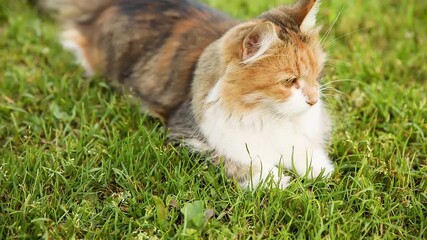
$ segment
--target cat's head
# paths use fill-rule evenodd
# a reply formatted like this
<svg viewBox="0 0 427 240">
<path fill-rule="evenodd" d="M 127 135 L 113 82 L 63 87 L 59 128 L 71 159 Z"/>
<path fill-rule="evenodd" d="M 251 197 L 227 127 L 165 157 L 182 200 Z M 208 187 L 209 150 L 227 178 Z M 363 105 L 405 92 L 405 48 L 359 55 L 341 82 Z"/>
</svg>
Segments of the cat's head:
<svg viewBox="0 0 427 240">
<path fill-rule="evenodd" d="M 315 25 L 319 2 L 315 0 L 301 0 L 292 6 L 285 6 L 274 9 L 263 14 L 258 18 L 241 24 L 228 31 L 221 40 L 221 58 L 225 72 L 221 80 L 221 96 L 224 100 L 224 105 L 234 111 L 251 111 L 255 108 L 263 110 L 270 110 L 277 114 L 288 116 L 295 116 L 319 104 L 319 82 L 326 56 L 322 49 L 318 35 L 318 29 Z"/>
</svg>

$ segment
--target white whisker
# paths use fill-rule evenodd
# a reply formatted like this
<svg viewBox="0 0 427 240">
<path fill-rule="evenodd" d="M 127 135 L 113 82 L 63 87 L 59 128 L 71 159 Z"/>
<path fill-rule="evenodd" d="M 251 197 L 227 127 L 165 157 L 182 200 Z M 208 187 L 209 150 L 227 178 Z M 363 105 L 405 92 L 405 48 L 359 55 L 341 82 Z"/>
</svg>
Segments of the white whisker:
<svg viewBox="0 0 427 240">
<path fill-rule="evenodd" d="M 376 26 L 370 26 L 368 27 L 362 28 L 345 34 L 338 37 L 330 41 L 323 45 L 323 48 L 326 48 L 336 41 L 352 34 L 364 31 L 375 27 Z"/>
<path fill-rule="evenodd" d="M 344 9 L 348 6 L 348 2 L 346 2 L 341 8 L 331 25 L 326 32 L 322 37 L 320 41 L 321 41 L 322 45 L 323 44 L 325 40 L 329 37 L 329 35 L 331 32 L 333 28 L 336 24 L 339 18 L 343 12 Z"/>
<path fill-rule="evenodd" d="M 360 80 L 352 79 L 336 79 L 338 80 L 333 80 L 322 83 L 322 86 L 326 86 L 334 83 L 349 82 L 357 83 L 362 84 L 363 84 L 365 83 Z"/>
</svg>

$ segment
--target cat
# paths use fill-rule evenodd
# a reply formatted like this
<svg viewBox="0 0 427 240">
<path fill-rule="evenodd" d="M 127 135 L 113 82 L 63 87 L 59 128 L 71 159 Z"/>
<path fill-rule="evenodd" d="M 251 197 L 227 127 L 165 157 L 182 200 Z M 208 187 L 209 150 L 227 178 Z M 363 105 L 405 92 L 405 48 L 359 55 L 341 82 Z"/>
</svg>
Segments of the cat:
<svg viewBox="0 0 427 240">
<path fill-rule="evenodd" d="M 331 125 L 328 114 L 320 97 L 320 82 L 326 57 L 321 45 L 316 19 L 320 1 L 312 0 L 299 0 L 295 4 L 280 6 L 247 21 L 239 21 L 200 3 L 184 0 L 42 0 L 41 5 L 45 8 L 55 11 L 64 29 L 60 37 L 63 46 L 74 54 L 89 76 L 98 73 L 113 83 L 131 89 L 140 100 L 146 113 L 160 119 L 169 130 L 171 138 L 197 151 L 211 153 L 214 163 L 222 162 L 228 176 L 235 178 L 242 187 L 252 189 L 269 179 L 274 180 L 271 186 L 283 189 L 289 185 L 291 177 L 282 175 L 281 167 L 295 171 L 298 175 L 313 178 L 320 176 L 330 177 L 334 170 L 334 166 L 325 148 L 330 134 Z"/>
</svg>

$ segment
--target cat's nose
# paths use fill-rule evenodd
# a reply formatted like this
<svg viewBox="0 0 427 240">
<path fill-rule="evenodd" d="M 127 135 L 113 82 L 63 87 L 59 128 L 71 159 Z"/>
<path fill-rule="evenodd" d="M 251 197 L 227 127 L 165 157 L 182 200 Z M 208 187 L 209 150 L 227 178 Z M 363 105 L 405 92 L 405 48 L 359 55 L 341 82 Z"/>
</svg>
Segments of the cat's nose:
<svg viewBox="0 0 427 240">
<path fill-rule="evenodd" d="M 315 86 L 307 86 L 303 88 L 302 91 L 305 97 L 306 103 L 311 106 L 315 105 L 318 102 L 319 96 L 317 89 Z"/>
<path fill-rule="evenodd" d="M 311 106 L 315 105 L 318 101 L 318 99 L 309 99 L 311 100 L 307 100 L 306 103 Z"/>
</svg>

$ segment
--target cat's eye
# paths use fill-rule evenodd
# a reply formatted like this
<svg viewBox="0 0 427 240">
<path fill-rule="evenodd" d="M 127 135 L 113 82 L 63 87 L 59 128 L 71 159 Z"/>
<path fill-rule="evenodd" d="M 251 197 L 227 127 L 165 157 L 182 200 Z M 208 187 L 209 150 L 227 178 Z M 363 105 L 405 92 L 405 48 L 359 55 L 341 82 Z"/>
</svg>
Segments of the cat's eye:
<svg viewBox="0 0 427 240">
<path fill-rule="evenodd" d="M 286 86 L 288 86 L 292 85 L 296 83 L 298 79 L 294 77 L 290 77 L 292 78 L 288 78 L 281 81 L 282 84 Z"/>
</svg>

